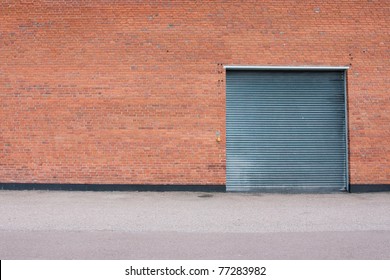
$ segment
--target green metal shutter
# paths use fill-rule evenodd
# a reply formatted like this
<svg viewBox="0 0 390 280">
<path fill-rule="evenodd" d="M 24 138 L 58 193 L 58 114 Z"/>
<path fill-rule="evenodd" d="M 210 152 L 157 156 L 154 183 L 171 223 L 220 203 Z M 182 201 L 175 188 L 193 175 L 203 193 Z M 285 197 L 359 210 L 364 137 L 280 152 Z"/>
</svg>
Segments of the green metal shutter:
<svg viewBox="0 0 390 280">
<path fill-rule="evenodd" d="M 227 168 L 226 172 L 227 190 L 280 190 L 280 188 L 296 190 L 333 190 L 345 188 L 347 184 L 347 169 L 345 101 L 345 75 L 344 71 L 266 70 L 227 70 L 226 91 L 226 98 Z"/>
</svg>

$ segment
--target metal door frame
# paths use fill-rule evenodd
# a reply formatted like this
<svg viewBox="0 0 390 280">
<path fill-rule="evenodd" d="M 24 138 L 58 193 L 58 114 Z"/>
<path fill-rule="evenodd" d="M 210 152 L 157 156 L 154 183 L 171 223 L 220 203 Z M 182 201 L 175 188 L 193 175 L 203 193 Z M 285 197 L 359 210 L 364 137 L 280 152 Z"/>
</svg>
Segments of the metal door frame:
<svg viewBox="0 0 390 280">
<path fill-rule="evenodd" d="M 266 66 L 244 65 L 224 65 L 225 73 L 226 77 L 226 71 L 231 70 L 265 70 L 269 71 L 276 70 L 288 70 L 295 71 L 293 70 L 316 71 L 342 71 L 344 75 L 344 107 L 345 112 L 344 116 L 345 126 L 345 160 L 346 176 L 345 180 L 346 184 L 340 191 L 346 191 L 350 192 L 349 179 L 349 137 L 348 113 L 347 82 L 347 70 L 351 67 L 347 66 Z M 227 80 L 225 77 L 225 81 Z M 226 84 L 225 87 L 226 90 Z M 226 109 L 226 103 L 225 106 Z"/>
</svg>

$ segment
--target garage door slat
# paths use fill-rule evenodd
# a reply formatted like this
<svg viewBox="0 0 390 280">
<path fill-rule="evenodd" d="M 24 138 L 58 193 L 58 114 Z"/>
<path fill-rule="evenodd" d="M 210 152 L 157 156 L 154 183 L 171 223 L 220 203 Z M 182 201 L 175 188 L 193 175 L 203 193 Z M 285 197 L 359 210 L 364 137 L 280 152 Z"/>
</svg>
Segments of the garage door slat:
<svg viewBox="0 0 390 280">
<path fill-rule="evenodd" d="M 287 71 L 279 70 L 275 71 L 227 70 L 226 89 L 226 131 L 227 143 L 226 147 L 227 159 L 226 182 L 228 190 L 284 187 L 289 188 L 315 187 L 322 188 L 345 188 L 347 183 L 347 173 L 346 164 L 347 160 L 346 143 L 345 100 L 344 71 Z"/>
</svg>

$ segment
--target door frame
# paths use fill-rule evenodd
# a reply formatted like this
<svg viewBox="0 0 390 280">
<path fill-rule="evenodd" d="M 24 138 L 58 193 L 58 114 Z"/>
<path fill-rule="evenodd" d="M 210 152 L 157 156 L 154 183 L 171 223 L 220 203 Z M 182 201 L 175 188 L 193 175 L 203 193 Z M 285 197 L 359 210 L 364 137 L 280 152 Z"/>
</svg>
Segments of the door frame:
<svg viewBox="0 0 390 280">
<path fill-rule="evenodd" d="M 347 74 L 347 72 L 350 67 L 348 66 L 271 66 L 265 65 L 261 66 L 251 65 L 224 65 L 223 67 L 225 71 L 225 82 L 226 80 L 226 72 L 229 70 L 256 70 L 254 71 L 263 70 L 269 71 L 276 70 L 289 70 L 293 71 L 297 70 L 312 71 L 338 71 L 343 72 L 344 77 L 344 107 L 345 113 L 344 117 L 345 125 L 345 162 L 346 176 L 345 180 L 346 184 L 343 189 L 340 189 L 340 191 L 345 191 L 350 192 L 349 175 L 349 134 L 348 111 Z M 226 121 L 226 114 L 225 116 L 225 123 Z M 226 83 L 225 85 L 225 91 L 226 89 Z M 227 149 L 225 152 L 227 153 Z M 226 109 L 226 103 L 225 106 Z"/>
</svg>

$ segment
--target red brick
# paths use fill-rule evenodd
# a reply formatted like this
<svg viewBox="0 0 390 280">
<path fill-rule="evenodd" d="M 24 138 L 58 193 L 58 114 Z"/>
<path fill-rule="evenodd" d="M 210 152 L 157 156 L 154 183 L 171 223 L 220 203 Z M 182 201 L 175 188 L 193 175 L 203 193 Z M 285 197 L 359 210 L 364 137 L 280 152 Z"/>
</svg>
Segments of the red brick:
<svg viewBox="0 0 390 280">
<path fill-rule="evenodd" d="M 388 1 L 269 1 L 12 1 L 2 0 L 0 6 L 0 182 L 168 184 L 225 184 L 225 72 L 222 65 L 305 65 L 350 66 L 348 73 L 348 97 L 350 149 L 350 181 L 354 184 L 390 184 L 390 178 L 390 78 L 389 26 L 390 11 Z M 221 143 L 215 141 L 216 130 L 221 132 Z"/>
</svg>

